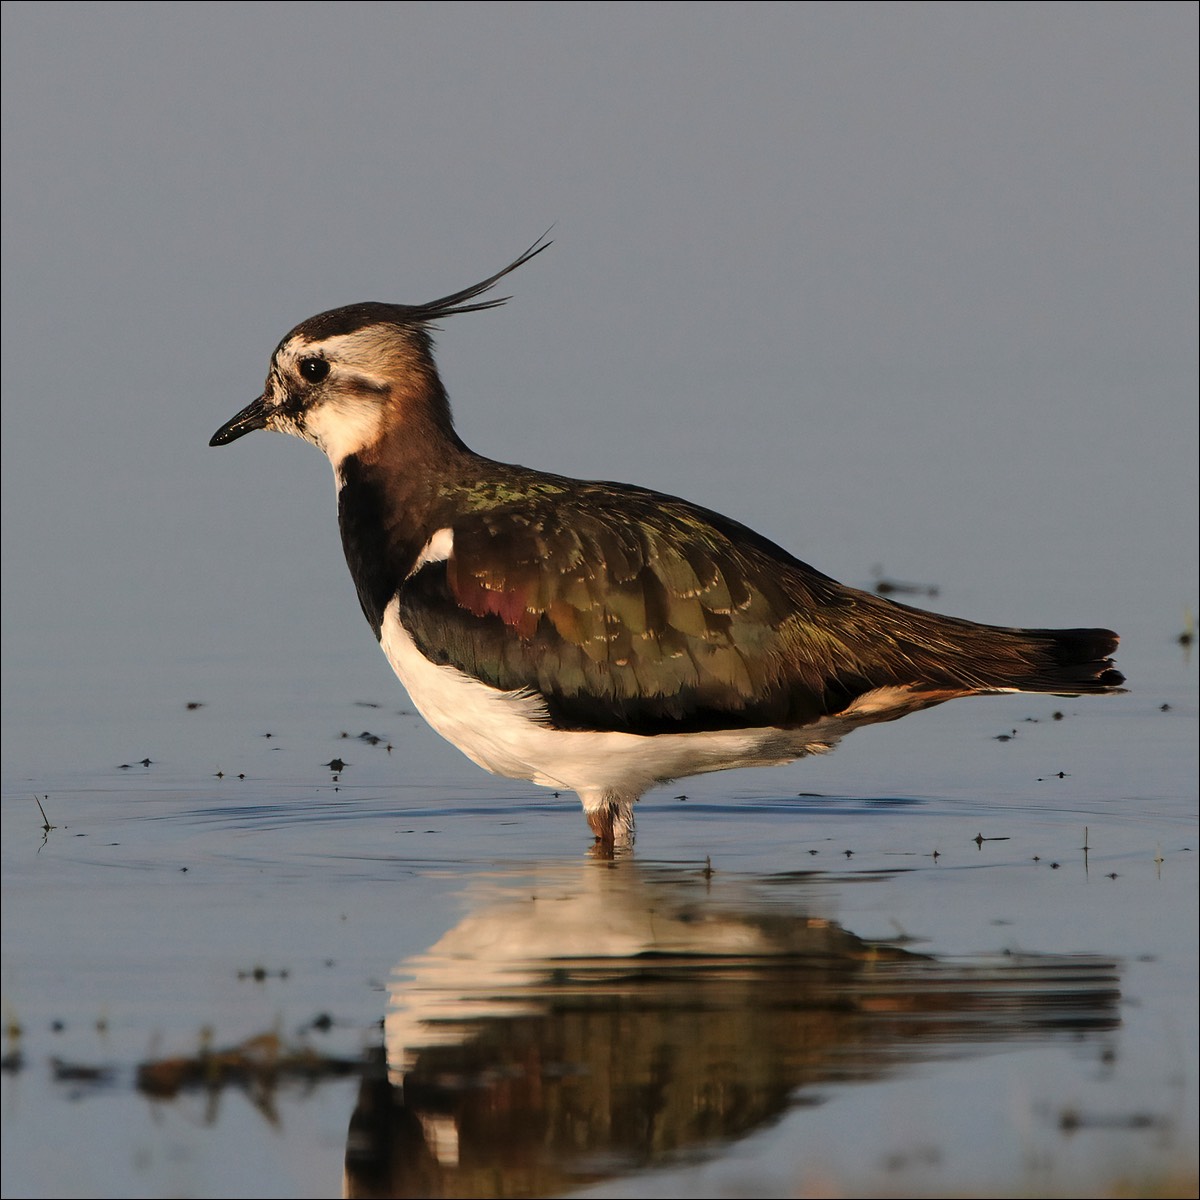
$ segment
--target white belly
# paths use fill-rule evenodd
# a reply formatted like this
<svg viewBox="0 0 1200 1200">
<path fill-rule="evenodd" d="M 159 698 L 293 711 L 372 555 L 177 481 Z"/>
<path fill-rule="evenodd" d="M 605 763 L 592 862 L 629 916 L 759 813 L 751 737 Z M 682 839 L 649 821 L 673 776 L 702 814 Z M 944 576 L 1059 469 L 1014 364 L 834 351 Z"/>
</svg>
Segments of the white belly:
<svg viewBox="0 0 1200 1200">
<path fill-rule="evenodd" d="M 654 784 L 689 775 L 737 767 L 775 765 L 809 753 L 830 750 L 846 727 L 840 722 L 830 720 L 797 732 L 766 728 L 645 736 L 619 732 L 558 731 L 547 722 L 545 706 L 538 696 L 523 692 L 506 692 L 486 685 L 452 666 L 433 664 L 421 654 L 400 622 L 398 600 L 393 600 L 385 612 L 380 641 L 385 654 L 421 716 L 440 734 L 480 766 L 496 774 L 589 795 L 607 791 L 636 796 Z"/>
</svg>

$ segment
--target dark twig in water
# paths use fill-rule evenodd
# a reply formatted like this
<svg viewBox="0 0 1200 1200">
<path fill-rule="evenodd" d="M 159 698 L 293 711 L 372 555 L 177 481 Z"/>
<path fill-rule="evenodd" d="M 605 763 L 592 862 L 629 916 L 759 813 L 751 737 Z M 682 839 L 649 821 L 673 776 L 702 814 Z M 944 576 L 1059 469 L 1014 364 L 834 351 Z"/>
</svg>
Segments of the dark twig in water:
<svg viewBox="0 0 1200 1200">
<path fill-rule="evenodd" d="M 973 840 L 980 850 L 984 842 L 995 841 L 1002 841 L 1011 840 L 1010 836 L 985 837 L 979 832 Z"/>
<path fill-rule="evenodd" d="M 37 805 L 43 821 L 43 831 L 46 833 L 57 827 L 50 823 L 40 800 L 35 794 L 34 798 Z M 48 795 L 44 798 L 48 800 Z"/>
</svg>

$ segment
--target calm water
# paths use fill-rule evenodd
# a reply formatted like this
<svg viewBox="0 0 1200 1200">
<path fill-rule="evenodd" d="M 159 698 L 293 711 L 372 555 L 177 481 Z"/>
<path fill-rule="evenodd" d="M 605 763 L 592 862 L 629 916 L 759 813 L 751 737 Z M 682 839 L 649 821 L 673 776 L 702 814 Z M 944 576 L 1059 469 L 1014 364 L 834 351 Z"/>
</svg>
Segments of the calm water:
<svg viewBox="0 0 1200 1200">
<path fill-rule="evenodd" d="M 143 687 L 108 692 L 42 666 L 9 664 L 3 782 L 4 1196 L 652 1195 L 1195 1194 L 1197 1138 L 1197 957 L 1196 668 L 1171 627 L 1130 628 L 1120 660 L 1135 689 L 1109 701 L 1011 697 L 965 702 L 852 736 L 834 756 L 781 769 L 693 779 L 643 800 L 635 854 L 607 863 L 592 859 L 577 801 L 483 775 L 424 728 L 366 642 L 300 662 L 159 662 L 145 667 Z"/>
</svg>

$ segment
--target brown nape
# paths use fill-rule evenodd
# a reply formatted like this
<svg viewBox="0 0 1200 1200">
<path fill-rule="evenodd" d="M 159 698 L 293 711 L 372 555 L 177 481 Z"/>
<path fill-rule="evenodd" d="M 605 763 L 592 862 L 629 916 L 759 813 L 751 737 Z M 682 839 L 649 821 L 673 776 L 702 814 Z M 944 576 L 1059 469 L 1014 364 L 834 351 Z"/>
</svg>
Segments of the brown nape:
<svg viewBox="0 0 1200 1200">
<path fill-rule="evenodd" d="M 444 464 L 448 452 L 467 449 L 454 428 L 449 398 L 431 357 L 410 341 L 398 340 L 388 345 L 389 403 L 396 415 L 372 457 L 379 460 L 393 459 L 392 468 L 397 471 L 419 468 L 422 474 L 430 474 L 429 464 Z"/>
</svg>

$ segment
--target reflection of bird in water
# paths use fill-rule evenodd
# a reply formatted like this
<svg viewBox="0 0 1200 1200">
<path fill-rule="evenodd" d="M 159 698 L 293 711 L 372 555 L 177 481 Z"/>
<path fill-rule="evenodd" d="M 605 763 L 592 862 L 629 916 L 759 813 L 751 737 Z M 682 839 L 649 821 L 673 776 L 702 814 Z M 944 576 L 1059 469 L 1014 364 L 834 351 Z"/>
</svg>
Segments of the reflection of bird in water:
<svg viewBox="0 0 1200 1200">
<path fill-rule="evenodd" d="M 478 297 L 549 244 L 540 241 L 502 272 L 459 292 L 419 306 L 364 302 L 320 314 L 295 327 L 275 349 L 263 394 L 222 426 L 210 442 L 220 446 L 262 427 L 292 434 L 319 446 L 334 466 L 342 543 L 365 616 L 416 706 L 436 730 L 488 771 L 578 793 L 591 828 L 604 848 L 631 840 L 635 800 L 656 783 L 708 771 L 778 764 L 832 748 L 849 731 L 963 696 L 1018 691 L 1076 694 L 1112 692 L 1124 679 L 1111 663 L 1117 635 L 1105 629 L 1018 629 L 987 626 L 907 607 L 835 582 L 758 533 L 720 514 L 672 496 L 625 484 L 576 480 L 491 460 L 471 451 L 458 436 L 432 353 L 431 328 L 445 317 L 500 305 Z"/>
<path fill-rule="evenodd" d="M 1008 1041 L 1101 1031 L 1116 1027 L 1117 973 L 1113 962 L 1025 955 L 951 962 L 864 940 L 813 912 L 815 882 L 799 877 L 750 880 L 663 867 L 645 870 L 629 859 L 582 864 L 579 871 L 497 881 L 432 949 L 399 967 L 376 1070 L 362 1087 L 348 1138 L 345 1186 L 350 1197 L 547 1195 L 747 1135 L 795 1105 L 815 1101 L 815 1086 L 876 1078 L 905 1063 Z"/>
</svg>

